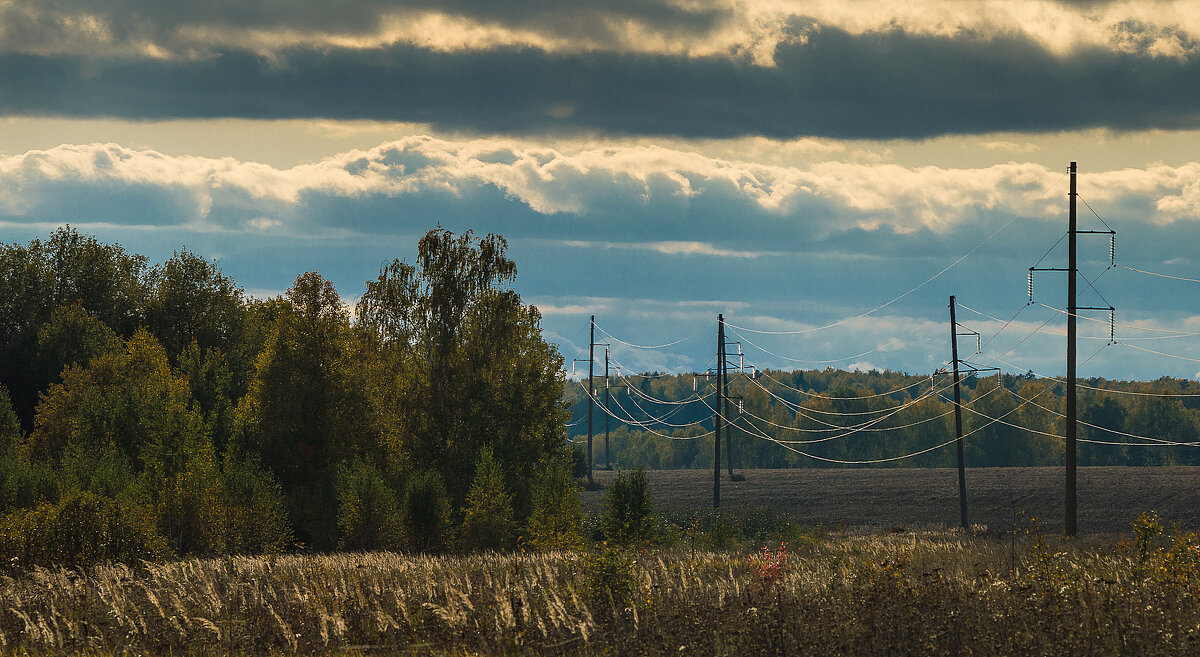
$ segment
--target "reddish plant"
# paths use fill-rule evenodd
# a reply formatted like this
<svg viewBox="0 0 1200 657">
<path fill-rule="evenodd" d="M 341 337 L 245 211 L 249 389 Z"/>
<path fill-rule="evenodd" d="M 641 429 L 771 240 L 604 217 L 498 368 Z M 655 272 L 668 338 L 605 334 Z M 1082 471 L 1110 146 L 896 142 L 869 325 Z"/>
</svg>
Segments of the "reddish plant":
<svg viewBox="0 0 1200 657">
<path fill-rule="evenodd" d="M 781 542 L 777 549 L 772 550 L 769 546 L 764 546 L 759 554 L 752 554 L 747 558 L 754 585 L 764 592 L 769 591 L 782 577 L 785 573 L 789 555 L 786 542 Z"/>
</svg>

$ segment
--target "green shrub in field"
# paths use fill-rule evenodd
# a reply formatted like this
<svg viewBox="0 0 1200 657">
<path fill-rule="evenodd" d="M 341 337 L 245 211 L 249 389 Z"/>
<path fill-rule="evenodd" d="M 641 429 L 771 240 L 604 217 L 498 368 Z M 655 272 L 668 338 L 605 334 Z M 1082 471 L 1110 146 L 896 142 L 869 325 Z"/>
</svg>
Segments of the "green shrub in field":
<svg viewBox="0 0 1200 657">
<path fill-rule="evenodd" d="M 109 560 L 124 561 L 161 558 L 169 553 L 166 542 L 155 530 L 153 519 L 149 513 L 88 492 L 77 491 L 65 496 L 56 503 L 45 503 L 33 509 L 14 513 L 0 520 L 0 557 L 4 562 L 22 566 L 55 566 L 78 567 Z"/>
<path fill-rule="evenodd" d="M 491 446 L 484 446 L 475 465 L 475 474 L 467 495 L 464 521 L 459 530 L 459 542 L 462 549 L 469 551 L 492 549 L 497 550 L 510 548 L 513 542 L 516 524 L 513 517 L 512 496 L 506 491 L 501 464 L 495 459 Z"/>
<path fill-rule="evenodd" d="M 616 546 L 604 542 L 597 551 L 588 554 L 584 562 L 585 590 L 588 601 L 601 607 L 620 611 L 632 603 L 637 584 L 635 570 L 636 562 L 632 555 Z"/>
<path fill-rule="evenodd" d="M 532 508 L 522 543 L 530 549 L 547 551 L 577 549 L 583 544 L 582 532 L 584 517 L 579 491 L 580 487 L 572 473 L 572 462 L 567 454 L 549 457 L 540 462 L 532 493 Z"/>
<path fill-rule="evenodd" d="M 448 493 L 442 478 L 435 470 L 414 475 L 406 482 L 402 513 L 404 533 L 408 549 L 419 552 L 432 552 L 444 549 L 450 522 L 450 503 Z"/>
<path fill-rule="evenodd" d="M 611 542 L 622 544 L 630 544 L 649 541 L 654 537 L 655 522 L 653 504 L 647 476 L 644 469 L 639 468 L 632 471 L 622 471 L 617 475 L 609 486 L 603 497 L 603 509 L 601 518 L 606 538 Z"/>
<path fill-rule="evenodd" d="M 240 460 L 227 456 L 222 471 L 224 502 L 223 508 L 226 537 L 226 551 L 235 554 L 253 554 L 276 553 L 283 551 L 293 539 L 284 496 L 281 487 L 269 471 L 253 462 Z"/>
<path fill-rule="evenodd" d="M 378 470 L 370 464 L 357 458 L 351 461 L 339 464 L 334 474 L 334 491 L 337 501 L 338 548 L 351 550 L 396 549 L 401 548 L 403 527 L 401 521 L 400 506 L 392 489 Z"/>
</svg>

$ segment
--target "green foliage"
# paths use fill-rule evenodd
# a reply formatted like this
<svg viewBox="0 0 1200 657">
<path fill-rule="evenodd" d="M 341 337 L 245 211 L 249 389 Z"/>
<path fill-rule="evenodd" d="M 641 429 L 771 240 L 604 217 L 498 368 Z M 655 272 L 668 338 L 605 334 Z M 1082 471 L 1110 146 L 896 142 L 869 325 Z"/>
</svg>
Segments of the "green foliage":
<svg viewBox="0 0 1200 657">
<path fill-rule="evenodd" d="M 274 473 L 291 499 L 292 518 L 299 539 L 321 549 L 333 549 L 336 533 L 335 514 L 327 512 L 337 506 L 328 483 L 336 464 L 360 454 L 373 452 L 378 442 L 358 376 L 358 367 L 352 358 L 349 319 L 332 284 L 313 271 L 298 277 L 287 295 L 288 307 L 279 313 L 266 345 L 257 358 L 255 374 L 247 394 L 238 405 L 235 431 L 239 448 L 255 456 Z"/>
<path fill-rule="evenodd" d="M 407 546 L 411 550 L 419 552 L 436 552 L 445 548 L 448 536 L 450 521 L 450 502 L 446 488 L 441 476 L 437 471 L 427 471 L 411 476 L 406 483 L 404 491 L 402 515 Z"/>
<path fill-rule="evenodd" d="M 37 355 L 34 364 L 41 388 L 60 381 L 61 371 L 68 366 L 85 367 L 95 356 L 120 352 L 125 345 L 116 333 L 99 319 L 89 315 L 78 300 L 73 305 L 56 308 L 51 315 L 49 321 L 40 327 L 37 334 Z"/>
<path fill-rule="evenodd" d="M 510 289 L 516 271 L 514 263 L 506 257 L 506 242 L 496 234 L 478 238 L 469 232 L 457 236 L 442 229 L 430 231 L 419 243 L 416 266 L 396 261 L 382 267 L 378 279 L 370 282 L 356 309 L 357 329 L 371 375 L 368 387 L 383 430 L 389 468 L 436 468 L 442 475 L 455 508 L 464 506 L 471 481 L 460 474 L 471 470 L 483 445 L 492 445 L 497 458 L 506 465 L 505 486 L 513 497 L 514 514 L 520 519 L 529 515 L 532 474 L 538 461 L 560 444 L 566 416 L 559 400 L 562 394 L 561 357 L 541 336 L 539 312 Z"/>
<path fill-rule="evenodd" d="M 243 293 L 233 280 L 223 274 L 217 265 L 185 249 L 175 253 L 171 259 L 151 269 L 147 278 L 151 288 L 145 314 L 148 327 L 159 338 L 170 355 L 175 358 L 194 343 L 202 350 L 213 348 L 224 350 L 236 347 L 241 338 L 245 316 Z"/>
<path fill-rule="evenodd" d="M 86 566 L 108 560 L 131 561 L 162 558 L 169 553 L 166 543 L 155 531 L 152 519 L 141 509 L 120 504 L 116 501 L 87 492 L 75 492 L 54 503 L 47 502 L 32 509 L 11 514 L 0 520 L 0 559 L 7 563 L 25 566 L 60 566 L 75 567 Z"/>
<path fill-rule="evenodd" d="M 334 488 L 337 499 L 337 522 L 339 531 L 338 548 L 349 550 L 393 550 L 401 548 L 403 535 L 400 507 L 395 494 L 381 473 L 372 465 L 360 459 L 338 464 L 334 478 Z"/>
<path fill-rule="evenodd" d="M 204 442 L 200 417 L 189 409 L 191 395 L 187 382 L 172 373 L 164 350 L 148 332 L 138 331 L 127 343 L 124 353 L 106 354 L 93 359 L 87 367 L 70 367 L 63 372 L 63 383 L 52 385 L 39 406 L 35 429 L 29 438 L 30 452 L 36 458 L 57 460 L 68 446 L 95 447 L 114 447 L 123 452 L 138 469 L 155 468 L 166 471 L 178 471 L 186 453 Z"/>
<path fill-rule="evenodd" d="M 635 571 L 636 561 L 630 553 L 605 542 L 599 549 L 588 554 L 584 561 L 585 587 L 586 596 L 591 603 L 613 611 L 621 611 L 632 603 L 637 584 Z"/>
<path fill-rule="evenodd" d="M 505 489 L 502 467 L 495 457 L 490 446 L 484 446 L 475 465 L 475 475 L 467 495 L 464 520 L 459 530 L 459 543 L 461 548 L 468 551 L 509 549 L 512 545 L 516 526 L 513 516 L 511 497 Z"/>
<path fill-rule="evenodd" d="M 611 542 L 627 545 L 650 541 L 654 536 L 655 523 L 653 503 L 648 480 L 644 469 L 639 468 L 635 470 L 619 472 L 610 484 L 603 497 L 601 521 L 606 538 Z"/>
<path fill-rule="evenodd" d="M 68 447 L 63 455 L 59 468 L 59 479 L 64 489 L 87 491 L 101 496 L 115 499 L 121 496 L 135 484 L 137 476 L 131 461 L 126 454 L 115 446 L 76 444 Z"/>
<path fill-rule="evenodd" d="M 59 493 L 58 477 L 51 465 L 41 462 L 32 462 L 12 452 L 0 456 L 0 515 L 7 514 L 15 510 L 32 508 L 43 502 L 57 500 Z"/>
<path fill-rule="evenodd" d="M 179 469 L 166 472 L 146 471 L 139 483 L 141 498 L 152 511 L 158 532 L 164 537 L 174 552 L 183 555 L 211 556 L 223 553 L 226 548 L 225 508 L 227 500 L 221 476 L 210 450 L 202 449 L 186 454 Z"/>
<path fill-rule="evenodd" d="M 225 546 L 227 552 L 237 554 L 269 554 L 281 552 L 291 543 L 292 536 L 284 493 L 270 472 L 252 461 L 238 459 L 227 455 L 222 468 L 223 499 L 222 510 L 224 516 Z"/>
<path fill-rule="evenodd" d="M 22 439 L 22 433 L 19 421 L 12 405 L 8 390 L 0 384 L 0 455 L 13 453 Z"/>
<path fill-rule="evenodd" d="M 582 532 L 584 517 L 580 495 L 580 486 L 572 475 L 572 463 L 565 454 L 548 456 L 537 466 L 532 495 L 532 510 L 528 519 L 523 544 L 533 550 L 554 551 L 577 549 L 583 544 Z"/>
</svg>

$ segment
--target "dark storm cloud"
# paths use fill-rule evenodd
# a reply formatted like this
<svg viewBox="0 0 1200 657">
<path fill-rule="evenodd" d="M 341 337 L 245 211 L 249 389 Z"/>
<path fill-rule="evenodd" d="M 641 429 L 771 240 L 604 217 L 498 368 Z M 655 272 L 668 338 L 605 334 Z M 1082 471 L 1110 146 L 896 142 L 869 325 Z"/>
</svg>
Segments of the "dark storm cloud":
<svg viewBox="0 0 1200 657">
<path fill-rule="evenodd" d="M 0 55 L 0 110 L 8 114 L 124 117 L 141 119 L 210 117 L 371 119 L 426 122 L 444 129 L 529 133 L 564 131 L 708 137 L 759 135 L 783 138 L 810 135 L 850 138 L 913 138 L 1006 130 L 1045 131 L 1099 127 L 1118 129 L 1189 128 L 1200 125 L 1200 60 L 1144 56 L 1094 49 L 1059 57 L 1020 37 L 977 39 L 967 34 L 951 38 L 912 35 L 899 30 L 856 36 L 826 27 L 810 34 L 806 42 L 778 46 L 773 68 L 730 57 L 686 57 L 606 53 L 556 55 L 528 48 L 444 53 L 404 45 L 372 50 L 291 50 L 275 61 L 237 50 L 193 61 L 113 59 L 95 61 L 71 56 Z"/>
<path fill-rule="evenodd" d="M 332 33 L 348 36 L 370 36 L 378 32 L 389 18 L 433 12 L 474 22 L 542 33 L 560 38 L 583 38 L 600 43 L 616 43 L 620 38 L 620 26 L 632 21 L 649 29 L 686 36 L 702 37 L 732 16 L 730 7 L 684 6 L 659 0 L 443 0 L 432 3 L 422 0 L 357 0 L 345 2 L 318 0 L 205 0 L 182 2 L 139 0 L 99 3 L 88 0 L 18 0 L 0 9 L 0 31 L 5 35 L 4 49 L 43 52 L 46 47 L 67 48 L 83 19 L 101 24 L 109 42 L 121 43 L 152 43 L 167 51 L 205 50 L 205 40 L 225 30 L 293 31 L 303 33 Z"/>
</svg>

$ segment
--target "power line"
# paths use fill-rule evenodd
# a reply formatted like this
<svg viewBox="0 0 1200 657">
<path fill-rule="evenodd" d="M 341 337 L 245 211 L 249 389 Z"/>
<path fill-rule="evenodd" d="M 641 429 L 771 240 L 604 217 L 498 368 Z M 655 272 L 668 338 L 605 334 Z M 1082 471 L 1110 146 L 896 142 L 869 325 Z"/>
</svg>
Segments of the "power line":
<svg viewBox="0 0 1200 657">
<path fill-rule="evenodd" d="M 760 334 L 775 335 L 795 335 L 809 333 L 839 326 L 870 315 L 899 301 L 929 284 L 973 254 L 997 236 L 1023 215 L 1028 209 L 1041 200 L 1060 183 L 1068 175 L 1064 173 L 1055 183 L 1046 188 L 1042 194 L 1027 205 L 1007 222 L 966 253 L 935 274 L 911 289 L 884 303 L 858 315 L 840 320 L 824 326 L 792 331 L 768 331 L 730 325 L 734 329 Z"/>
<path fill-rule="evenodd" d="M 1200 283 L 1200 279 L 1176 276 L 1159 273 L 1137 268 L 1119 264 L 1116 265 L 1116 267 L 1147 275 L 1168 279 L 1189 282 Z"/>
<path fill-rule="evenodd" d="M 597 325 L 597 328 L 607 337 L 621 344 L 632 348 L 648 350 L 660 349 L 676 345 L 695 337 L 695 334 L 670 342 L 658 345 L 641 345 L 627 342 L 611 334 L 601 326 Z"/>
<path fill-rule="evenodd" d="M 644 426 L 636 421 L 631 422 L 613 414 L 611 410 L 605 409 L 606 413 L 615 419 L 638 427 L 639 429 L 660 437 L 672 440 L 693 440 L 703 438 L 711 435 L 715 432 L 710 430 L 705 433 L 692 436 L 674 436 L 656 431 L 648 426 Z"/>
<path fill-rule="evenodd" d="M 1118 327 L 1157 333 L 1166 333 L 1181 336 L 1195 336 L 1200 335 L 1200 332 L 1187 332 L 1125 324 L 1113 322 L 1107 322 L 1080 314 L 1076 313 L 1073 314 L 1065 310 L 1054 307 L 1041 302 L 1035 302 L 1036 304 L 1061 314 L 1069 316 L 1074 316 L 1081 319 L 1098 323 L 1106 323 Z"/>
</svg>

